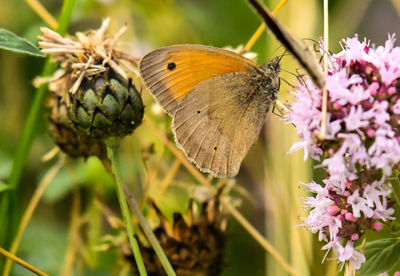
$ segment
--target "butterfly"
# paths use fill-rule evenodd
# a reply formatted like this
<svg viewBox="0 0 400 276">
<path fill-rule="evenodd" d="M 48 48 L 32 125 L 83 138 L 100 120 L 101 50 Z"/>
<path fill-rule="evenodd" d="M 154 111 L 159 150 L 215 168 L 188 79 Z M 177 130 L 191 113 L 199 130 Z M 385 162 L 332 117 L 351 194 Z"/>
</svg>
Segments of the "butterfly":
<svg viewBox="0 0 400 276">
<path fill-rule="evenodd" d="M 218 177 L 232 177 L 237 175 L 242 162 L 247 153 L 256 140 L 260 132 L 271 104 L 275 102 L 280 85 L 279 73 L 280 69 L 280 57 L 275 58 L 262 66 L 240 55 L 230 51 L 209 46 L 195 45 L 172 45 L 155 50 L 144 56 L 140 62 L 140 74 L 148 90 L 165 111 L 172 117 L 172 128 L 177 146 L 184 151 L 188 159 L 195 164 L 201 171 L 209 172 Z"/>
</svg>

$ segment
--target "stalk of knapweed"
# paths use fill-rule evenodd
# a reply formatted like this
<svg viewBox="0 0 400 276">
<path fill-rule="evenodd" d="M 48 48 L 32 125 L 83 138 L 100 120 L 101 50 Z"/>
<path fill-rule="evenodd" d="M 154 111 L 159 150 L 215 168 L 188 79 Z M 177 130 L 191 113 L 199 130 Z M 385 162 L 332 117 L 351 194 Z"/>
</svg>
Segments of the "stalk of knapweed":
<svg viewBox="0 0 400 276">
<path fill-rule="evenodd" d="M 111 165 L 112 173 L 116 183 L 119 202 L 123 216 L 124 222 L 126 226 L 126 229 L 129 240 L 135 259 L 140 275 L 147 275 L 146 269 L 143 262 L 142 256 L 140 252 L 138 243 L 135 237 L 135 233 L 133 227 L 130 214 L 125 195 L 122 185 L 120 174 L 119 160 L 117 155 L 118 151 L 118 140 L 110 138 L 106 141 L 108 157 L 111 161 Z"/>
</svg>

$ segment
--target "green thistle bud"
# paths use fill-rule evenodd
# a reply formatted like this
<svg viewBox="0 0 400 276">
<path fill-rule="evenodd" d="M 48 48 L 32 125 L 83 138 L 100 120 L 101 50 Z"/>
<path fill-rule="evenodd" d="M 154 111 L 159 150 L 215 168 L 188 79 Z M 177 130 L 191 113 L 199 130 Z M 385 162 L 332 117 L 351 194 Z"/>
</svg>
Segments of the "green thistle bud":
<svg viewBox="0 0 400 276">
<path fill-rule="evenodd" d="M 135 128 L 140 125 L 143 117 L 144 108 L 141 97 L 134 85 L 129 81 L 127 81 L 121 77 L 110 68 L 105 72 L 88 77 L 83 79 L 78 90 L 74 94 L 70 94 L 69 116 L 78 132 L 89 137 L 101 139 L 116 136 L 124 136 L 132 133 Z"/>
<path fill-rule="evenodd" d="M 73 123 L 68 117 L 66 104 L 61 97 L 52 92 L 50 92 L 48 96 L 47 101 L 49 128 L 51 136 L 56 145 L 65 153 L 71 157 L 75 158 L 82 157 L 86 158 L 90 156 L 105 156 L 106 152 L 105 144 L 102 141 L 93 139 L 76 133 Z"/>
</svg>

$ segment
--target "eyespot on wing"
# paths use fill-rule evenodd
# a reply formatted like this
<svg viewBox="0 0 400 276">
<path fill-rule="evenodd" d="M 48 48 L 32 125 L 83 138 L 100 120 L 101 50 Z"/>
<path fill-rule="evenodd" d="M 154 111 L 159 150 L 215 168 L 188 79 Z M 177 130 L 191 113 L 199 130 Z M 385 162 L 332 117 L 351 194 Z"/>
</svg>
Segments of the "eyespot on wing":
<svg viewBox="0 0 400 276">
<path fill-rule="evenodd" d="M 213 77 L 234 72 L 261 72 L 262 70 L 256 63 L 235 53 L 230 51 L 208 46 L 196 45 L 172 45 L 155 50 L 144 56 L 140 63 L 140 72 L 145 84 L 149 91 L 166 112 L 173 116 L 177 106 L 182 100 L 184 96 L 198 84 Z"/>
</svg>

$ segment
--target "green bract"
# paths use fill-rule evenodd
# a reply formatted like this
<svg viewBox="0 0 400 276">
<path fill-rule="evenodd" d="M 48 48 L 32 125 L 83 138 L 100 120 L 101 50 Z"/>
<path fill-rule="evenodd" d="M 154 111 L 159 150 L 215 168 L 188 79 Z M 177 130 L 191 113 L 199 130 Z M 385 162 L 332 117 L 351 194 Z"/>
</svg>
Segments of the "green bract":
<svg viewBox="0 0 400 276">
<path fill-rule="evenodd" d="M 69 116 L 74 124 L 77 131 L 84 135 L 99 139 L 115 136 L 124 136 L 133 132 L 136 127 L 140 125 L 143 117 L 144 107 L 140 96 L 134 85 L 129 81 L 127 81 L 115 73 L 112 69 L 108 68 L 106 72 L 90 77 L 85 78 L 82 82 L 76 94 L 70 95 Z"/>
<path fill-rule="evenodd" d="M 74 126 L 67 114 L 67 107 L 65 102 L 54 92 L 50 91 L 47 100 L 49 127 L 50 133 L 55 143 L 66 154 L 73 158 L 83 157 L 86 158 L 90 156 L 97 156 L 101 157 L 106 155 L 106 150 L 104 142 L 76 133 Z"/>
</svg>

